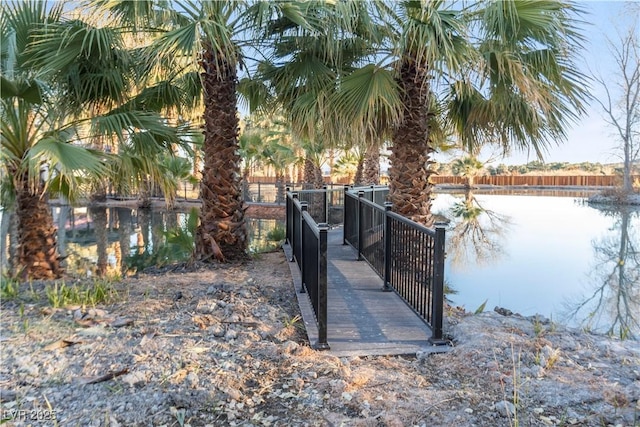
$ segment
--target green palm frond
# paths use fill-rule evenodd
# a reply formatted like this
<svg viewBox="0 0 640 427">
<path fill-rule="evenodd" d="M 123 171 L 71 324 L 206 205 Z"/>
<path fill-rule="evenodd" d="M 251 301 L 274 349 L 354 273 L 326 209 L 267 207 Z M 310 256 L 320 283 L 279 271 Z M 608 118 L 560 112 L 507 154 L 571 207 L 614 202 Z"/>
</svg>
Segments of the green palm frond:
<svg viewBox="0 0 640 427">
<path fill-rule="evenodd" d="M 358 122 L 373 123 L 382 116 L 391 122 L 398 120 L 402 106 L 399 89 L 393 75 L 388 69 L 380 68 L 373 64 L 369 64 L 350 73 L 341 80 L 339 88 L 333 95 L 331 100 L 344 115 L 346 122 L 356 126 Z"/>
<path fill-rule="evenodd" d="M 147 111 L 115 110 L 104 115 L 91 118 L 92 134 L 96 135 L 115 136 L 120 142 L 125 142 L 132 133 L 145 134 L 145 138 L 149 137 L 153 141 L 160 142 L 164 145 L 181 142 L 179 138 L 177 129 L 166 124 L 164 118 L 155 112 Z"/>
</svg>

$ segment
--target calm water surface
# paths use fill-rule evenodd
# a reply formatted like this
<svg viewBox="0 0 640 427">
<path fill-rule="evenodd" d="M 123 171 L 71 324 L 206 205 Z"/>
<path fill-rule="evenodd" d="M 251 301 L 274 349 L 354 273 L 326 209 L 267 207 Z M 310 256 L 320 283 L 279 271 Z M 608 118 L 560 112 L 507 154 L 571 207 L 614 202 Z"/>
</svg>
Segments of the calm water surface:
<svg viewBox="0 0 640 427">
<path fill-rule="evenodd" d="M 168 264 L 188 257 L 192 250 L 193 240 L 189 231 L 189 223 L 195 220 L 192 212 L 169 211 L 160 208 L 146 209 L 138 209 L 126 207 L 86 207 L 52 206 L 54 222 L 58 229 L 57 239 L 59 252 L 64 258 L 64 264 L 67 273 L 78 276 L 90 276 L 96 274 L 100 267 L 106 274 L 126 275 L 156 264 Z M 279 246 L 279 242 L 272 240 L 271 231 L 279 227 L 284 234 L 284 222 L 273 219 L 247 218 L 249 237 L 249 251 L 254 252 L 270 251 Z M 0 245 L 0 256 L 4 269 L 11 255 L 11 213 L 0 213 L 2 231 Z"/>
<path fill-rule="evenodd" d="M 541 314 L 555 321 L 618 335 L 638 337 L 640 313 L 640 212 L 638 208 L 616 209 L 596 208 L 585 203 L 585 197 L 551 197 L 547 196 L 478 194 L 470 192 L 463 194 L 437 194 L 432 209 L 452 220 L 447 231 L 447 248 L 446 281 L 458 293 L 448 296 L 452 302 L 473 312 L 486 301 L 486 310 L 499 306 L 524 315 Z"/>
</svg>

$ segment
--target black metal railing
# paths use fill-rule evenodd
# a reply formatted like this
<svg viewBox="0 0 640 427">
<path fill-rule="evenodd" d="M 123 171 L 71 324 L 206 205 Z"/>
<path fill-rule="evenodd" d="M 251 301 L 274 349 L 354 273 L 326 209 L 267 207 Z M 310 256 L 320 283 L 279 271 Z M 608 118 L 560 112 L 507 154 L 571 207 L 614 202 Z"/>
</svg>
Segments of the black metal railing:
<svg viewBox="0 0 640 427">
<path fill-rule="evenodd" d="M 435 344 L 443 344 L 444 269 L 445 225 L 436 223 L 435 231 L 391 211 L 391 205 L 387 203 L 383 206 L 379 203 L 386 198 L 386 192 L 375 189 L 345 189 L 344 200 L 344 243 L 353 246 L 358 252 L 357 258 L 367 261 L 384 282 L 384 290 L 394 290 L 432 328 L 431 342 Z"/>
<path fill-rule="evenodd" d="M 328 302 L 327 291 L 327 235 L 329 227 L 326 223 L 317 223 L 308 211 L 308 202 L 297 200 L 301 192 L 295 193 L 288 192 L 286 203 L 287 222 L 286 235 L 287 243 L 291 246 L 292 252 L 291 262 L 295 261 L 300 271 L 302 284 L 300 292 L 307 293 L 315 314 L 318 331 L 318 342 L 313 346 L 317 349 L 330 349 L 327 340 L 327 306 Z"/>
<path fill-rule="evenodd" d="M 286 195 L 286 191 L 306 191 L 305 189 L 308 184 L 300 183 L 285 183 L 263 182 L 258 181 L 254 182 L 249 182 L 243 181 L 242 186 L 242 197 L 245 202 L 262 203 L 273 203 L 280 204 L 285 203 Z M 331 190 L 342 191 L 344 184 L 329 183 L 324 186 Z M 186 196 L 186 188 L 184 191 Z M 196 192 L 195 197 L 198 197 Z"/>
<path fill-rule="evenodd" d="M 299 190 L 295 192 L 301 202 L 306 202 L 308 206 L 308 212 L 317 223 L 326 223 L 332 226 L 341 225 L 343 221 L 343 203 L 344 191 L 343 187 L 330 189 L 325 185 L 323 189 L 309 190 Z"/>
</svg>

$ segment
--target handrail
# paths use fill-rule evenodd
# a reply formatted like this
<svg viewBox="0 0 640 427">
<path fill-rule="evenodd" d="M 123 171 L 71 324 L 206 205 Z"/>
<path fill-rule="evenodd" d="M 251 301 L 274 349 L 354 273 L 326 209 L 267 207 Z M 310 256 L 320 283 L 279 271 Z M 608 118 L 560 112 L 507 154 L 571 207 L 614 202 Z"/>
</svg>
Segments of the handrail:
<svg viewBox="0 0 640 427">
<path fill-rule="evenodd" d="M 351 245 L 357 250 L 357 259 L 366 261 L 383 280 L 383 290 L 396 292 L 432 329 L 431 343 L 435 345 L 445 344 L 443 333 L 445 226 L 437 223 L 434 230 L 391 211 L 391 203 L 383 203 L 388 193 L 387 187 L 374 186 L 355 188 L 346 186 L 340 190 L 302 190 L 295 192 L 287 191 L 286 210 L 287 216 L 286 239 L 292 249 L 291 263 L 296 261 L 302 277 L 301 293 L 307 293 L 314 310 L 320 338 L 314 347 L 328 350 L 327 333 L 327 239 L 328 224 L 324 222 L 331 219 L 331 207 L 336 207 L 335 197 L 338 193 L 343 197 L 341 215 L 344 225 L 343 243 Z"/>
<path fill-rule="evenodd" d="M 366 191 L 358 188 L 357 196 L 352 189 L 345 189 L 345 220 L 343 244 L 349 244 L 357 250 L 357 259 L 366 261 L 384 281 L 383 290 L 394 291 L 432 328 L 431 342 L 437 345 L 446 343 L 443 338 L 444 266 L 445 228 L 444 224 L 436 224 L 435 230 L 431 229 L 391 211 L 391 204 L 386 202 L 384 207 L 370 200 Z M 375 194 L 375 189 L 371 189 L 371 194 Z"/>
<path fill-rule="evenodd" d="M 307 293 L 315 314 L 318 331 L 318 341 L 313 347 L 320 350 L 330 349 L 327 339 L 327 240 L 328 226 L 325 222 L 318 224 L 308 210 L 308 202 L 298 200 L 299 193 L 287 192 L 286 208 L 287 218 L 286 239 L 292 249 L 291 262 L 296 262 L 301 274 L 302 282 L 300 293 Z"/>
</svg>

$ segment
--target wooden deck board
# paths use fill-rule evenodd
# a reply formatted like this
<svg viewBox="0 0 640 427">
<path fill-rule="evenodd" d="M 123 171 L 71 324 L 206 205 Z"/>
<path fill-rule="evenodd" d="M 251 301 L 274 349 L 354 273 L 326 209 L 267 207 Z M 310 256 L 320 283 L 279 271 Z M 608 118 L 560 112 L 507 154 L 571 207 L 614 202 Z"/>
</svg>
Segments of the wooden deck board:
<svg viewBox="0 0 640 427">
<path fill-rule="evenodd" d="M 342 245 L 342 227 L 328 231 L 328 326 L 327 335 L 330 348 L 329 352 L 338 356 L 390 355 L 413 354 L 423 351 L 441 352 L 447 348 L 431 346 L 428 340 L 431 336 L 430 328 L 423 321 L 395 292 L 382 292 L 383 282 L 366 262 L 356 260 L 356 252 L 348 245 Z M 318 335 L 314 315 L 307 295 L 299 292 L 301 285 L 300 273 L 295 262 L 290 262 L 293 281 L 310 342 L 315 343 Z M 291 248 L 285 245 L 285 251 L 290 259 Z"/>
</svg>

